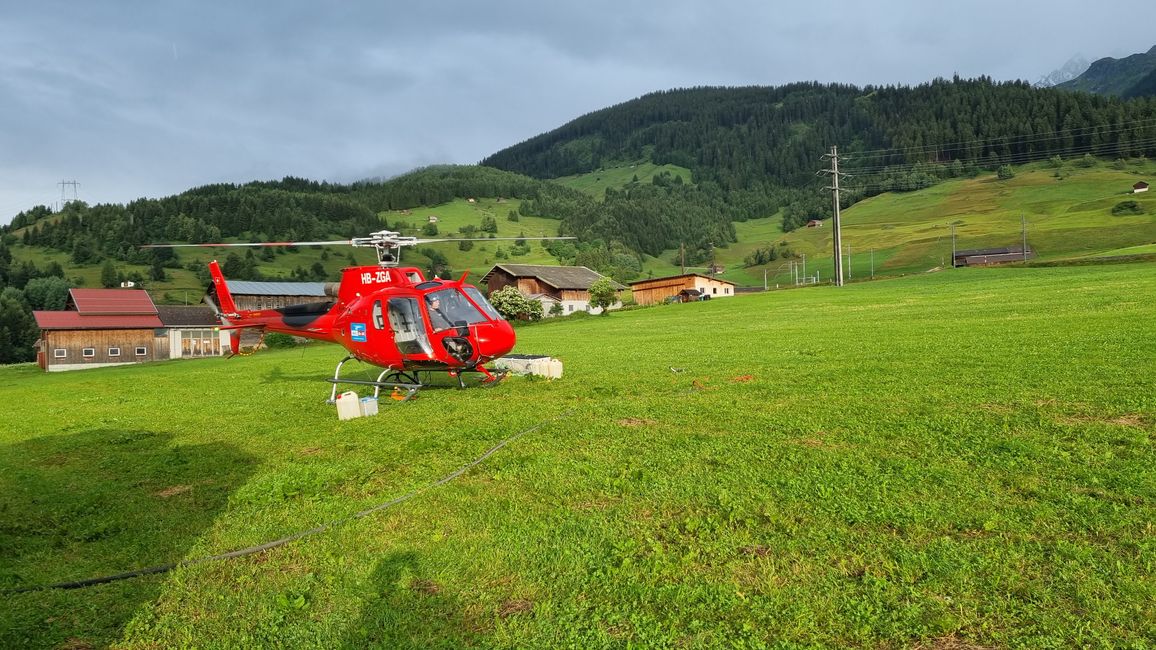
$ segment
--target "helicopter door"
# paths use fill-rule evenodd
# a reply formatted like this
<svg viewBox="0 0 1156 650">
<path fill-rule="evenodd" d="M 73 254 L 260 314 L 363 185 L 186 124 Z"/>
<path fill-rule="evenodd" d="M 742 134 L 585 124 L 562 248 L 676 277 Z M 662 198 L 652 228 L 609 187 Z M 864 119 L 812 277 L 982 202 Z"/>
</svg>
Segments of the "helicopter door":
<svg viewBox="0 0 1156 650">
<path fill-rule="evenodd" d="M 432 354 L 432 348 L 427 337 L 416 299 L 412 298 L 390 298 L 388 302 L 388 317 L 391 329 L 393 330 L 395 343 L 402 354 Z"/>
</svg>

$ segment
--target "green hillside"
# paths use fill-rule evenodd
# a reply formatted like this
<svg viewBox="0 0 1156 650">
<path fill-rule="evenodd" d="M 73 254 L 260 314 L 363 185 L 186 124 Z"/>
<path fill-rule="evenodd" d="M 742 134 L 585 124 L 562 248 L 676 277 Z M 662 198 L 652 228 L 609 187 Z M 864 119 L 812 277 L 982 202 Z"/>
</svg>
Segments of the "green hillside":
<svg viewBox="0 0 1156 650">
<path fill-rule="evenodd" d="M 1015 178 L 1003 181 L 990 174 L 949 181 L 915 192 L 881 194 L 858 203 L 842 212 L 844 245 L 851 247 L 850 279 L 915 273 L 949 265 L 952 224 L 955 228 L 957 249 L 1019 245 L 1022 235 L 1021 216 L 1027 219 L 1028 243 L 1042 261 L 1088 256 L 1105 256 L 1118 249 L 1156 243 L 1156 193 L 1127 194 L 1135 181 L 1156 179 L 1156 163 L 1138 160 L 1122 165 L 1094 160 L 1090 167 L 1080 158 L 1057 166 L 1049 162 L 1015 167 Z M 791 259 L 801 265 L 806 254 L 808 272 L 827 282 L 833 274 L 830 219 L 822 227 L 783 232 L 781 212 L 734 223 L 737 241 L 715 247 L 715 261 L 726 270 L 722 276 L 743 286 L 762 286 L 765 271 L 768 285 L 791 283 L 789 259 L 747 268 L 743 260 L 760 248 L 784 243 L 798 256 Z M 462 237 L 461 227 L 480 227 L 483 216 L 497 223 L 497 237 L 556 236 L 563 223 L 556 219 L 521 215 L 516 223 L 508 218 L 511 211 L 521 211 L 522 199 L 477 196 L 473 204 L 463 197 L 443 204 L 380 212 L 378 219 L 419 237 L 431 214 L 438 216 L 438 237 Z M 538 243 L 530 241 L 529 254 L 499 259 L 498 249 L 511 254 L 512 242 L 479 242 L 467 253 L 452 242 L 434 245 L 457 275 L 468 269 L 475 280 L 498 262 L 537 264 L 559 263 Z M 302 247 L 292 253 L 278 253 L 272 261 L 258 261 L 258 271 L 267 278 L 290 278 L 294 268 L 321 264 L 328 279 L 335 280 L 352 255 L 359 264 L 373 264 L 372 251 L 364 249 Z M 160 300 L 183 302 L 186 290 L 197 301 L 206 284 L 190 267 L 202 267 L 211 259 L 224 259 L 226 249 L 180 249 L 181 268 L 169 269 L 167 280 L 143 283 Z M 621 189 L 663 171 L 688 177 L 686 169 L 638 164 L 559 179 L 560 184 L 594 194 Z M 101 265 L 75 266 L 66 253 L 24 246 L 17 241 L 10 247 L 15 260 L 31 260 L 40 266 L 56 261 L 66 268 L 68 277 L 80 277 L 86 286 L 100 286 Z M 641 277 L 679 273 L 677 249 L 669 249 L 656 256 L 643 256 Z M 1113 206 L 1134 199 L 1145 214 L 1113 216 Z M 405 263 L 426 267 L 430 262 L 418 251 L 405 251 Z M 121 271 L 147 277 L 148 266 L 119 263 Z M 705 272 L 706 262 L 688 264 L 695 272 Z"/>
<path fill-rule="evenodd" d="M 673 164 L 658 165 L 648 162 L 639 162 L 633 164 L 603 168 L 592 172 L 553 179 L 553 181 L 583 192 L 599 200 L 604 197 L 607 189 L 620 189 L 628 186 L 632 183 L 652 183 L 655 176 L 665 173 L 675 177 L 679 177 L 687 184 L 691 184 L 692 180 L 690 170 Z"/>
<path fill-rule="evenodd" d="M 167 362 L 46 375 L 30 363 L 0 370 L 0 647 L 25 648 L 416 648 L 819 647 L 828 648 L 1146 647 L 1155 637 L 1152 522 L 1156 520 L 1156 479 L 1152 467 L 1156 412 L 1156 317 L 1156 264 L 1082 267 L 972 269 L 804 291 L 773 292 L 519 327 L 517 352 L 555 355 L 566 364 L 561 381 L 508 380 L 491 389 L 429 390 L 374 417 L 341 422 L 324 399 L 340 347 L 318 345 L 239 358 Z M 14 588 L 83 579 L 243 549 L 338 521 L 343 523 L 262 553 L 79 590 L 11 593 Z M 512 436 L 521 436 L 455 477 L 456 472 Z"/>
<path fill-rule="evenodd" d="M 887 193 L 860 202 L 842 212 L 843 244 L 851 249 L 851 280 L 870 278 L 873 265 L 876 276 L 916 273 L 951 265 L 951 225 L 955 227 L 956 249 L 1015 246 L 1022 242 L 1022 218 L 1026 218 L 1028 246 L 1044 261 L 1108 253 L 1118 248 L 1156 244 L 1156 194 L 1129 194 L 1134 182 L 1156 178 L 1156 163 L 1140 162 L 1120 168 L 1105 162 L 1082 168 L 1077 160 L 1057 168 L 1046 162 L 1016 168 L 1015 178 L 1001 181 L 993 175 L 950 181 L 913 193 Z M 728 270 L 722 276 L 745 286 L 762 285 L 764 268 L 770 284 L 790 282 L 789 270 L 782 259 L 766 265 L 744 269 L 743 259 L 757 248 L 784 242 L 799 255 L 806 254 L 809 273 L 819 272 L 821 280 L 829 280 L 833 275 L 831 220 L 826 220 L 822 228 L 805 228 L 783 234 L 776 215 L 736 224 L 738 243 L 717 250 L 717 261 Z M 1120 202 L 1136 200 L 1144 214 L 1113 215 L 1112 210 Z M 675 249 L 661 255 L 664 260 L 675 259 Z"/>
</svg>

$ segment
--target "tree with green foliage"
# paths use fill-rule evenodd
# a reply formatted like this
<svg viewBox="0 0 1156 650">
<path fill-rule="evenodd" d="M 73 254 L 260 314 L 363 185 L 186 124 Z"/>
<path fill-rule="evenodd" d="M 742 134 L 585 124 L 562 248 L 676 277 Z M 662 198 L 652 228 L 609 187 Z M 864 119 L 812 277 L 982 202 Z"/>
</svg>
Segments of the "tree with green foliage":
<svg viewBox="0 0 1156 650">
<path fill-rule="evenodd" d="M 492 216 L 484 215 L 481 220 L 480 230 L 483 232 L 492 233 L 498 233 L 498 228 L 496 220 Z"/>
<path fill-rule="evenodd" d="M 489 298 L 490 302 L 506 320 L 524 320 L 537 321 L 543 317 L 543 308 L 541 302 L 531 299 L 524 295 L 513 285 L 509 285 L 492 293 Z"/>
<path fill-rule="evenodd" d="M 12 287 L 6 287 L 0 294 L 0 364 L 15 363 L 35 360 L 35 351 L 34 344 L 40 334 L 29 305 L 22 291 Z"/>
<path fill-rule="evenodd" d="M 118 271 L 116 265 L 112 259 L 107 259 L 101 269 L 101 285 L 105 288 L 113 288 L 118 287 L 121 281 L 121 275 Z"/>
<path fill-rule="evenodd" d="M 24 296 L 32 310 L 43 311 L 61 311 L 65 309 L 69 298 L 69 291 L 72 287 L 69 282 L 62 278 L 53 276 L 30 279 L 24 287 Z"/>
<path fill-rule="evenodd" d="M 997 172 L 997 178 L 1000 180 L 1009 180 L 1015 177 L 1014 171 L 1010 165 L 1005 164 L 998 167 Z"/>
<path fill-rule="evenodd" d="M 593 283 L 589 289 L 590 297 L 590 303 L 592 307 L 602 309 L 601 315 L 608 315 L 610 307 L 618 302 L 614 285 L 611 278 L 603 277 Z"/>
</svg>

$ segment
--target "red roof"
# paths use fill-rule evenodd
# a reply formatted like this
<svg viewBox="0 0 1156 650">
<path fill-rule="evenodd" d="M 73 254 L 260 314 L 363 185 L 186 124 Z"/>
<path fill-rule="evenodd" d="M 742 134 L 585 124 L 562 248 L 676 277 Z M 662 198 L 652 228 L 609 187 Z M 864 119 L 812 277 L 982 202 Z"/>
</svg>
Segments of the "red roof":
<svg viewBox="0 0 1156 650">
<path fill-rule="evenodd" d="M 81 330 L 102 329 L 143 329 L 160 328 L 164 326 L 156 315 L 87 315 L 72 311 L 33 311 L 39 329 L 46 330 L 77 329 Z"/>
<path fill-rule="evenodd" d="M 146 291 L 137 289 L 85 289 L 75 288 L 70 290 L 70 301 L 81 315 L 151 315 L 155 317 L 157 313 L 156 307 Z"/>
</svg>

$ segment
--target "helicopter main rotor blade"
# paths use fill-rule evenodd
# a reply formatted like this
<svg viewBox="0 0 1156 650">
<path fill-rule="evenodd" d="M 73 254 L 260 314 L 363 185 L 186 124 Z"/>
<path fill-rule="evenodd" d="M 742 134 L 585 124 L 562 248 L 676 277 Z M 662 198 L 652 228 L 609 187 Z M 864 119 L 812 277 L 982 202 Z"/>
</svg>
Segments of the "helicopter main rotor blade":
<svg viewBox="0 0 1156 650">
<path fill-rule="evenodd" d="M 223 243 L 178 244 L 150 244 L 142 245 L 141 248 L 165 248 L 188 247 L 254 247 L 277 246 L 310 246 L 333 245 L 349 245 L 353 243 L 349 240 L 336 240 L 334 241 L 292 242 L 267 242 Z"/>
<path fill-rule="evenodd" d="M 414 240 L 413 244 L 421 244 L 447 242 L 476 241 L 491 241 L 514 240 L 565 240 L 576 239 L 576 237 L 570 236 L 554 236 L 550 237 L 503 237 L 481 238 L 451 238 L 421 239 Z"/>
</svg>

